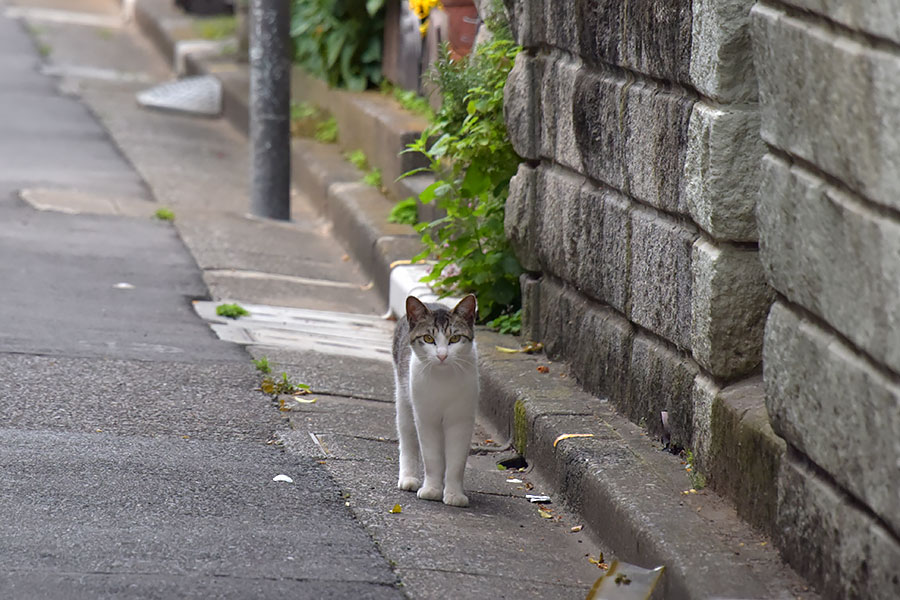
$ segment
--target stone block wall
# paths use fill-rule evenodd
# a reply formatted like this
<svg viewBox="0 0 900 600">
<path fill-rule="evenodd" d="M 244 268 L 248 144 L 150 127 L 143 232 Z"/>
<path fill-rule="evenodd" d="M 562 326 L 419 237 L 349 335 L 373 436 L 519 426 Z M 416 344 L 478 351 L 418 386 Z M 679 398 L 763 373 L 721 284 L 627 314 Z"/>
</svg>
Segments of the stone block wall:
<svg viewBox="0 0 900 600">
<path fill-rule="evenodd" d="M 713 410 L 721 391 L 751 377 L 762 406 L 760 369 L 765 318 L 773 297 L 759 260 L 755 207 L 764 145 L 759 136 L 759 115 L 749 27 L 750 0 L 506 0 L 515 36 L 525 49 L 518 57 L 506 88 L 506 115 L 511 140 L 524 161 L 513 181 L 506 216 L 507 233 L 529 275 L 524 278 L 526 335 L 543 341 L 551 357 L 565 359 L 587 390 L 609 397 L 624 413 L 656 434 L 664 434 L 661 413 L 666 410 L 672 445 L 693 450 L 699 464 L 712 473 Z"/>
<path fill-rule="evenodd" d="M 752 10 L 751 27 L 760 94 L 761 134 L 769 149 L 762 162 L 758 215 L 761 255 L 767 279 L 778 295 L 765 329 L 764 373 L 767 406 L 774 432 L 785 440 L 788 450 L 778 485 L 775 535 L 784 555 L 832 598 L 900 598 L 900 362 L 900 49 L 900 1 L 888 0 L 860 3 L 831 0 L 785 0 L 758 3 Z"/>
<path fill-rule="evenodd" d="M 550 357 L 565 359 L 586 390 L 609 397 L 621 411 L 656 434 L 664 434 L 660 413 L 667 410 L 672 444 L 690 449 L 715 488 L 733 500 L 740 514 L 772 536 L 786 558 L 828 598 L 900 598 L 900 298 L 900 1 L 780 0 L 505 0 L 516 37 L 523 47 L 506 86 L 506 118 L 512 142 L 524 160 L 512 183 L 506 214 L 506 231 L 527 273 L 523 278 L 525 335 L 543 341 Z"/>
</svg>

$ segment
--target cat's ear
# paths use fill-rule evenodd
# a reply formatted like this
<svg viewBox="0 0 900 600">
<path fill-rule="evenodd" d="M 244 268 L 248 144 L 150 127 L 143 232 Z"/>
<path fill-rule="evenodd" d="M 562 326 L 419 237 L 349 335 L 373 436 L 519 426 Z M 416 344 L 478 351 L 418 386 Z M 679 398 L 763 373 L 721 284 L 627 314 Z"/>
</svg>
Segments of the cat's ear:
<svg viewBox="0 0 900 600">
<path fill-rule="evenodd" d="M 471 294 L 466 296 L 454 307 L 453 312 L 472 325 L 475 319 L 477 305 L 475 296 Z"/>
<path fill-rule="evenodd" d="M 427 307 L 417 298 L 413 296 L 408 296 L 406 300 L 406 315 L 411 327 L 412 326 L 425 317 L 429 312 Z"/>
</svg>

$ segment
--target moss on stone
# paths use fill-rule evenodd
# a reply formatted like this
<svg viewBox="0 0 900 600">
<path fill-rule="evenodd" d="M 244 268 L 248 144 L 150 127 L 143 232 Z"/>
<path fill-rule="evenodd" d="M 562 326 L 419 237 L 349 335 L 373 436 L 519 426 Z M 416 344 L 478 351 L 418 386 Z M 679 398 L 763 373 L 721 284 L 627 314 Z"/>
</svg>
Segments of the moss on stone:
<svg viewBox="0 0 900 600">
<path fill-rule="evenodd" d="M 528 421 L 525 406 L 523 400 L 517 400 L 514 407 L 514 446 L 520 455 L 526 456 L 526 451 L 528 435 Z"/>
</svg>

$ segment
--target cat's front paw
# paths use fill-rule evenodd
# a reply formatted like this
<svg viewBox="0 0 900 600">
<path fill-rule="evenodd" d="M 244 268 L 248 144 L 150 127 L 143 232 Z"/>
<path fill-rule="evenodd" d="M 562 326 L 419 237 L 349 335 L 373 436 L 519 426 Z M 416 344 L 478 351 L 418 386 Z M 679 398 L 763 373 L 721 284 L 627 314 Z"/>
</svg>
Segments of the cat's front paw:
<svg viewBox="0 0 900 600">
<path fill-rule="evenodd" d="M 401 490 L 412 491 L 416 491 L 420 489 L 421 483 L 419 479 L 415 477 L 411 476 L 401 476 L 398 481 L 398 488 Z"/>
<path fill-rule="evenodd" d="M 463 507 L 467 507 L 469 503 L 468 497 L 464 494 L 460 492 L 445 492 L 443 495 L 443 503 L 450 506 Z"/>
<path fill-rule="evenodd" d="M 443 493 L 441 488 L 434 487 L 430 487 L 426 486 L 419 489 L 416 496 L 420 499 L 438 501 L 442 499 Z"/>
</svg>

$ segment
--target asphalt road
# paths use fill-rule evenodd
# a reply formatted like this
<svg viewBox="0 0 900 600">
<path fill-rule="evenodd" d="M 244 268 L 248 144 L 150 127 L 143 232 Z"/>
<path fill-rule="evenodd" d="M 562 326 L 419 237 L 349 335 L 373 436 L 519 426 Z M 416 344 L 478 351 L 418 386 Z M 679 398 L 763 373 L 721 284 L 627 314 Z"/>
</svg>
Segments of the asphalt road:
<svg viewBox="0 0 900 600">
<path fill-rule="evenodd" d="M 21 190 L 70 190 L 151 203 L 148 187 L 90 111 L 76 99 L 59 93 L 56 81 L 39 73 L 40 51 L 19 22 L 6 18 L 0 1 L 0 351 L 0 598 L 130 598 L 219 597 L 402 598 L 396 575 L 346 505 L 339 489 L 316 459 L 286 452 L 268 440 L 288 426 L 256 387 L 259 380 L 244 349 L 217 339 L 191 309 L 191 300 L 208 294 L 200 270 L 171 224 L 141 218 L 37 211 L 21 199 Z M 294 484 L 272 481 L 278 473 L 291 476 Z"/>
<path fill-rule="evenodd" d="M 222 119 L 201 119 L 139 108 L 134 93 L 172 76 L 168 66 L 133 26 L 117 23 L 118 0 L 0 0 L 0 471 L 0 598 L 180 598 L 184 597 L 409 598 L 581 599 L 598 576 L 602 548 L 562 505 L 533 505 L 524 494 L 552 492 L 534 471 L 501 471 L 496 464 L 515 452 L 482 420 L 472 441 L 482 448 L 468 460 L 467 479 L 471 507 L 462 511 L 397 490 L 392 371 L 389 362 L 374 358 L 364 336 L 338 331 L 358 349 L 325 351 L 334 338 L 315 338 L 333 325 L 314 318 L 309 328 L 281 332 L 247 349 L 218 339 L 196 313 L 191 300 L 208 297 L 343 315 L 343 322 L 364 321 L 383 312 L 385 303 L 296 187 L 289 224 L 248 218 L 248 141 Z M 260 392 L 251 355 L 311 386 L 315 403 L 288 402 L 281 412 Z M 159 205 L 173 209 L 175 225 L 148 218 Z M 33 9 L 64 10 L 57 20 Z M 7 19 L 4 7 L 16 7 L 19 19 Z M 271 481 L 278 473 L 290 476 L 294 483 Z"/>
</svg>

